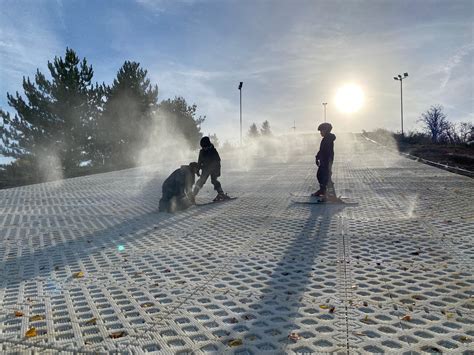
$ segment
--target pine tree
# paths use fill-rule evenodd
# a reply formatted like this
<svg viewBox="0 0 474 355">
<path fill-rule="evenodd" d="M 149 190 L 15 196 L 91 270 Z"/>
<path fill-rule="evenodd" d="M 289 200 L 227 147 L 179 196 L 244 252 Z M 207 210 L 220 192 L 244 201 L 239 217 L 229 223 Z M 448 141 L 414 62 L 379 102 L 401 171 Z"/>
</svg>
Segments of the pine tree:
<svg viewBox="0 0 474 355">
<path fill-rule="evenodd" d="M 264 121 L 260 130 L 261 135 L 263 136 L 267 136 L 267 137 L 272 135 L 271 129 L 268 120 Z"/>
<path fill-rule="evenodd" d="M 152 124 L 153 112 L 157 109 L 158 87 L 151 85 L 147 75 L 147 71 L 141 68 L 139 63 L 135 62 L 125 61 L 123 65 L 119 70 L 112 86 L 106 89 L 107 102 L 104 109 L 104 113 L 98 125 L 98 134 L 95 139 L 98 149 L 101 153 L 100 159 L 109 165 L 117 167 L 132 166 L 137 163 L 137 155 L 147 131 Z"/>
<path fill-rule="evenodd" d="M 168 123 L 165 127 L 171 136 L 175 134 L 183 136 L 191 148 L 198 148 L 200 139 L 202 138 L 201 125 L 205 120 L 205 116 L 196 117 L 197 106 L 194 104 L 190 106 L 183 97 L 175 97 L 173 100 L 169 99 L 162 101 L 159 106 L 159 112 L 166 117 Z"/>
<path fill-rule="evenodd" d="M 72 49 L 67 48 L 64 59 L 56 56 L 53 62 L 48 62 L 48 67 L 52 80 L 48 80 L 38 69 L 33 83 L 29 78 L 23 78 L 23 96 L 17 92 L 13 95 L 7 93 L 8 104 L 17 112 L 12 116 L 9 112 L 0 110 L 0 116 L 4 122 L 0 129 L 0 137 L 3 145 L 0 149 L 1 154 L 27 163 L 26 165 L 38 172 L 53 169 L 63 170 L 67 174 L 79 166 L 84 159 L 84 152 L 88 141 L 87 128 L 94 119 L 96 104 L 94 100 L 96 93 L 92 84 L 93 70 L 87 63 L 85 58 L 81 61 Z"/>
<path fill-rule="evenodd" d="M 258 138 L 259 136 L 259 132 L 256 124 L 254 122 L 250 127 L 248 133 L 248 137 L 251 138 Z"/>
</svg>

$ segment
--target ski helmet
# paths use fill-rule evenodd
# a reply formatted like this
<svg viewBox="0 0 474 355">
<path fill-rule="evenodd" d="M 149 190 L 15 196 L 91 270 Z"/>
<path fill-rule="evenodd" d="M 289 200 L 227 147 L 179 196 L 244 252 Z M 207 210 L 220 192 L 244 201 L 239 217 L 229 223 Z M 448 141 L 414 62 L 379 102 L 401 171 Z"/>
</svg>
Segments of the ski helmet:
<svg viewBox="0 0 474 355">
<path fill-rule="evenodd" d="M 200 142 L 200 146 L 203 148 L 208 147 L 211 145 L 211 141 L 210 141 L 209 137 L 205 136 L 206 137 L 201 138 Z"/>
<path fill-rule="evenodd" d="M 332 128 L 332 125 L 329 123 L 323 123 L 318 126 L 318 131 L 324 131 L 331 132 Z"/>
</svg>

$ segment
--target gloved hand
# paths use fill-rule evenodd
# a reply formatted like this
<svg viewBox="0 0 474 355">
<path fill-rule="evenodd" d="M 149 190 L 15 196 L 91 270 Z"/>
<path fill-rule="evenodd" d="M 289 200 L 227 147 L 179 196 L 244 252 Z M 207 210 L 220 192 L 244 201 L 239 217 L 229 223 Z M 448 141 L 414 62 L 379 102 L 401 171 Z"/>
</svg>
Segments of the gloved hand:
<svg viewBox="0 0 474 355">
<path fill-rule="evenodd" d="M 320 167 L 318 166 L 320 166 L 320 162 L 317 158 L 316 156 L 315 158 L 315 162 L 316 166 Z"/>
</svg>

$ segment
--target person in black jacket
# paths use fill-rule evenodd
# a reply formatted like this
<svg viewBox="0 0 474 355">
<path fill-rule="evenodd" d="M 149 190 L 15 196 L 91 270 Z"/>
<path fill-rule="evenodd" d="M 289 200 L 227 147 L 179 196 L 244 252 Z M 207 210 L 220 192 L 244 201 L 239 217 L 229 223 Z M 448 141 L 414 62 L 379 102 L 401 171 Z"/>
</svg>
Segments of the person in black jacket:
<svg viewBox="0 0 474 355">
<path fill-rule="evenodd" d="M 188 165 L 184 165 L 174 171 L 164 182 L 162 186 L 162 197 L 159 202 L 159 212 L 170 212 L 172 213 L 176 211 L 183 210 L 191 206 L 194 200 L 192 194 L 192 188 L 195 181 L 195 175 L 199 175 L 199 166 L 197 162 L 193 162 Z"/>
<path fill-rule="evenodd" d="M 328 185 L 333 191 L 332 174 L 332 166 L 334 158 L 334 143 L 336 136 L 331 133 L 332 127 L 331 123 L 323 123 L 319 125 L 318 129 L 320 133 L 323 138 L 320 145 L 320 149 L 315 158 L 316 164 L 318 166 L 317 177 L 318 181 L 320 185 L 320 189 L 311 195 L 325 198 L 328 192 Z"/>
<path fill-rule="evenodd" d="M 221 184 L 217 179 L 221 174 L 221 161 L 220 156 L 208 137 L 203 137 L 200 141 L 200 145 L 202 149 L 199 151 L 198 165 L 201 170 L 201 175 L 195 185 L 193 193 L 193 197 L 195 197 L 206 182 L 209 176 L 211 177 L 211 182 L 214 186 L 214 190 L 216 190 L 218 194 L 214 200 L 215 201 L 221 201 L 227 199 L 228 197 L 224 192 L 221 186 Z"/>
</svg>

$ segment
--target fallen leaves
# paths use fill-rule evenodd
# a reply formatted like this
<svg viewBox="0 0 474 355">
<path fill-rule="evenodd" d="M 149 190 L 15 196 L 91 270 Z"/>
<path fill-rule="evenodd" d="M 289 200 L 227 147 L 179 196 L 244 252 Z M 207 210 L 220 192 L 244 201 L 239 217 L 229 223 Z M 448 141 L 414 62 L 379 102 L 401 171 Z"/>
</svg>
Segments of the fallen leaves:
<svg viewBox="0 0 474 355">
<path fill-rule="evenodd" d="M 239 346 L 243 344 L 243 343 L 242 339 L 231 339 L 230 341 L 229 339 L 228 345 L 231 347 Z"/>
<path fill-rule="evenodd" d="M 125 331 L 116 331 L 118 332 L 111 333 L 109 336 L 110 338 L 115 339 L 123 337 L 127 334 L 126 333 Z"/>
<path fill-rule="evenodd" d="M 73 278 L 83 278 L 85 275 L 83 271 L 78 271 L 80 272 L 77 272 L 73 274 Z"/>
<path fill-rule="evenodd" d="M 154 305 L 154 303 L 150 302 L 146 302 L 142 304 L 141 305 L 142 308 L 146 308 L 153 307 Z"/>
<path fill-rule="evenodd" d="M 460 341 L 464 343 L 472 342 L 472 338 L 471 340 L 469 337 L 462 335 L 464 336 L 460 336 L 459 338 L 459 342 Z"/>
<path fill-rule="evenodd" d="M 453 318 L 455 315 L 455 314 L 450 312 L 446 312 L 446 317 L 448 320 Z"/>
<path fill-rule="evenodd" d="M 37 332 L 35 327 L 32 327 L 26 331 L 25 336 L 25 337 L 29 338 L 37 336 Z"/>
<path fill-rule="evenodd" d="M 318 306 L 320 307 L 320 308 L 325 310 L 329 310 L 329 313 L 334 313 L 335 309 L 335 306 L 327 305 L 323 304 Z"/>
<path fill-rule="evenodd" d="M 402 317 L 401 316 L 401 320 L 407 321 L 411 321 L 412 317 L 410 315 L 406 315 Z"/>
<path fill-rule="evenodd" d="M 19 311 L 15 311 L 14 314 L 15 317 L 21 317 L 25 314 L 23 312 Z"/>
<path fill-rule="evenodd" d="M 83 324 L 87 325 L 96 325 L 97 321 L 97 318 L 93 318 L 91 319 L 90 319 Z"/>
<path fill-rule="evenodd" d="M 288 337 L 289 339 L 295 342 L 296 342 L 302 338 L 301 335 L 298 334 L 294 332 L 293 332 L 288 335 Z"/>
<path fill-rule="evenodd" d="M 32 316 L 28 319 L 33 322 L 34 321 L 38 321 L 43 320 L 46 318 L 42 315 L 36 315 Z"/>
</svg>

